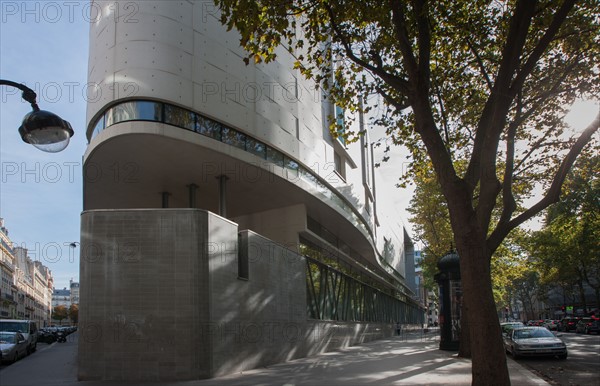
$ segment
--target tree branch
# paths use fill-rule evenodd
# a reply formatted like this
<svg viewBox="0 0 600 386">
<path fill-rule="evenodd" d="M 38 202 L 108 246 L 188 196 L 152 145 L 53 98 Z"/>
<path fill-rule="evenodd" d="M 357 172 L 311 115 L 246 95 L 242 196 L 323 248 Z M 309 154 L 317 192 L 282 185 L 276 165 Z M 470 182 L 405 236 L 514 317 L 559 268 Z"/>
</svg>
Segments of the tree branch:
<svg viewBox="0 0 600 386">
<path fill-rule="evenodd" d="M 466 178 L 468 183 L 473 190 L 483 176 L 495 160 L 491 159 L 495 156 L 498 141 L 505 122 L 506 113 L 510 106 L 512 99 L 508 93 L 513 75 L 517 69 L 535 8 L 535 2 L 531 0 L 518 0 L 510 24 L 505 46 L 502 51 L 502 58 L 497 76 L 490 96 L 483 110 L 477 129 L 472 156 L 467 169 Z"/>
<path fill-rule="evenodd" d="M 341 43 L 348 58 L 355 62 L 357 64 L 372 72 L 378 76 L 392 87 L 396 89 L 403 94 L 409 96 L 409 90 L 408 83 L 406 80 L 396 76 L 384 70 L 381 62 L 378 66 L 374 66 L 360 58 L 356 56 L 352 49 L 347 37 L 343 34 L 335 20 L 335 14 L 327 1 L 324 5 L 328 13 L 331 23 L 331 27 Z"/>
<path fill-rule="evenodd" d="M 522 108 L 522 99 L 519 97 L 517 105 L 517 117 L 509 125 L 507 133 L 507 150 L 504 175 L 503 180 L 503 209 L 497 226 L 501 226 L 505 223 L 508 222 L 513 213 L 516 208 L 516 203 L 512 191 L 514 167 L 515 143 L 516 132 L 520 122 L 520 116 Z"/>
<path fill-rule="evenodd" d="M 430 86 L 430 68 L 431 46 L 431 38 L 428 14 L 428 9 L 427 0 L 414 0 L 413 3 L 414 14 L 417 21 L 419 58 L 418 59 L 418 72 L 419 76 L 418 81 L 419 87 L 429 90 Z"/>
<path fill-rule="evenodd" d="M 543 198 L 531 207 L 516 217 L 511 220 L 503 226 L 498 226 L 490 236 L 488 240 L 488 246 L 491 251 L 495 251 L 508 233 L 552 204 L 559 201 L 562 186 L 566 177 L 577 157 L 583 149 L 591 140 L 593 135 L 600 127 L 600 112 L 593 121 L 582 133 L 563 160 L 553 179 L 550 187 Z"/>
<path fill-rule="evenodd" d="M 386 92 L 379 86 L 375 86 L 375 88 L 379 94 L 381 94 L 388 103 L 393 106 L 399 111 L 401 111 L 411 106 L 407 103 L 400 103 Z"/>
<path fill-rule="evenodd" d="M 538 42 L 531 54 L 515 78 L 510 88 L 513 96 L 520 90 L 526 79 L 531 73 L 541 57 L 555 37 L 574 5 L 576 0 L 566 0 L 555 14 L 550 25 L 542 37 Z"/>
<path fill-rule="evenodd" d="M 488 86 L 488 89 L 491 91 L 493 87 L 493 84 L 486 70 L 483 62 L 480 56 L 476 50 L 475 49 L 471 42 L 471 39 L 467 38 L 466 40 L 469 48 L 472 52 L 480 69 L 481 74 L 484 78 Z"/>
<path fill-rule="evenodd" d="M 407 29 L 406 28 L 406 19 L 403 8 L 403 2 L 396 0 L 390 0 L 390 4 L 392 11 L 392 20 L 394 25 L 394 29 L 399 45 L 400 51 L 403 57 L 403 61 L 407 69 L 410 80 L 416 82 L 418 78 L 418 67 L 416 58 L 414 56 Z"/>
</svg>

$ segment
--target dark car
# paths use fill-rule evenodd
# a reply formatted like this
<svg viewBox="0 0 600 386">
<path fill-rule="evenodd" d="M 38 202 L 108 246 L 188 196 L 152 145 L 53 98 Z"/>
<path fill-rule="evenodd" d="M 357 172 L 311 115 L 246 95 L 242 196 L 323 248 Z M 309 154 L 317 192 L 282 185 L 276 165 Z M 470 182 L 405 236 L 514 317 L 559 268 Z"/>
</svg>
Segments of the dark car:
<svg viewBox="0 0 600 386">
<path fill-rule="evenodd" d="M 576 326 L 578 319 L 573 317 L 564 317 L 559 323 L 558 327 L 558 331 L 562 331 L 565 332 L 574 331 L 576 330 Z"/>
<path fill-rule="evenodd" d="M 505 350 L 511 354 L 516 359 L 522 356 L 557 356 L 561 359 L 566 359 L 568 354 L 566 344 L 545 327 L 534 326 L 536 327 L 530 327 L 516 328 L 503 336 Z"/>
<path fill-rule="evenodd" d="M 50 344 L 56 341 L 56 333 L 48 328 L 43 328 L 38 331 L 38 342 L 42 342 L 45 343 Z"/>
<path fill-rule="evenodd" d="M 600 321 L 596 318 L 586 317 L 579 320 L 576 325 L 576 333 L 590 334 L 593 332 L 600 333 Z"/>
<path fill-rule="evenodd" d="M 556 320 L 547 319 L 546 321 L 545 319 L 543 326 L 552 331 L 553 330 L 558 330 L 558 326 L 559 322 L 560 321 Z"/>
</svg>

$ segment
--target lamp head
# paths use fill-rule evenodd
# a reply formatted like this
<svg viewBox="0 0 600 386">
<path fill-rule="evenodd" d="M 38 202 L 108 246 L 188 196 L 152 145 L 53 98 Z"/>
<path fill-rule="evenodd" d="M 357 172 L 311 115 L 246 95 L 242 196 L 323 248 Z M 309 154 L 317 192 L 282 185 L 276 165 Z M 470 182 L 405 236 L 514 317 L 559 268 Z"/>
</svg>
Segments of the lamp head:
<svg viewBox="0 0 600 386">
<path fill-rule="evenodd" d="M 19 132 L 24 142 L 28 143 L 45 152 L 59 152 L 66 148 L 74 132 L 70 124 L 53 113 L 39 109 L 36 105 L 32 104 L 34 110 L 27 114 L 24 118 L 22 124 L 19 128 Z"/>
</svg>

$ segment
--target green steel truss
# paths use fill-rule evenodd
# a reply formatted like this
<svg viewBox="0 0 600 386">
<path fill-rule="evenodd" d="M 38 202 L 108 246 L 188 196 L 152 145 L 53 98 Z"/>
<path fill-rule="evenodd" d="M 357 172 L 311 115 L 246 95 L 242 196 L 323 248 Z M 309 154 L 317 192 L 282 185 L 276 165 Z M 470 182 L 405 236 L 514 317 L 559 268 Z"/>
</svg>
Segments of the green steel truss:
<svg viewBox="0 0 600 386">
<path fill-rule="evenodd" d="M 305 256 L 307 264 L 307 309 L 309 318 L 324 320 L 374 322 L 412 324 L 422 323 L 424 317 L 423 312 L 417 304 L 404 301 L 374 288 L 310 257 Z"/>
</svg>

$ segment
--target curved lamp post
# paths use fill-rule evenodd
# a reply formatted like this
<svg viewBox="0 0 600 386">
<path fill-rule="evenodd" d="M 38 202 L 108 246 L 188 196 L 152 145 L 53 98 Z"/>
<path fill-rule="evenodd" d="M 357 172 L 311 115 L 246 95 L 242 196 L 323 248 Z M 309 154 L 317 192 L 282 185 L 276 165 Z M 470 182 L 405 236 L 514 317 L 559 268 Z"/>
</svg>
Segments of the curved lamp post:
<svg viewBox="0 0 600 386">
<path fill-rule="evenodd" d="M 19 128 L 19 132 L 24 142 L 31 144 L 42 151 L 54 153 L 64 150 L 67 146 L 74 132 L 69 122 L 48 111 L 40 110 L 36 102 L 37 95 L 34 91 L 22 84 L 6 80 L 0 80 L 0 85 L 8 85 L 22 90 L 22 98 L 31 104 L 33 111 L 29 112 L 24 118 L 22 124 Z"/>
</svg>

